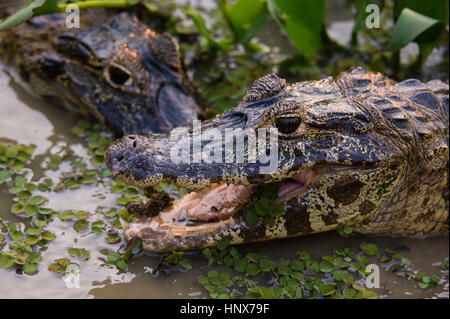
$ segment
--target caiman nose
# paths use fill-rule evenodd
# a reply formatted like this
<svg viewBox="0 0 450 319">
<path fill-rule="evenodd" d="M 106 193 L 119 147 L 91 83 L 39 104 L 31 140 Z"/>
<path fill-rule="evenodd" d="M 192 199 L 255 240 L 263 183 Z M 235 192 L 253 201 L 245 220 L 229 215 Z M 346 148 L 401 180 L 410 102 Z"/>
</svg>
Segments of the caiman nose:
<svg viewBox="0 0 450 319">
<path fill-rule="evenodd" d="M 116 174 L 122 169 L 123 169 L 134 159 L 142 156 L 146 149 L 145 145 L 145 137 L 137 135 L 127 135 L 109 147 L 105 154 L 105 162 L 107 166 L 112 172 Z M 128 159 L 125 161 L 123 160 Z"/>
<path fill-rule="evenodd" d="M 133 152 L 140 152 L 144 150 L 144 141 L 143 137 L 136 135 L 129 135 L 124 137 L 123 141 L 125 148 Z"/>
</svg>

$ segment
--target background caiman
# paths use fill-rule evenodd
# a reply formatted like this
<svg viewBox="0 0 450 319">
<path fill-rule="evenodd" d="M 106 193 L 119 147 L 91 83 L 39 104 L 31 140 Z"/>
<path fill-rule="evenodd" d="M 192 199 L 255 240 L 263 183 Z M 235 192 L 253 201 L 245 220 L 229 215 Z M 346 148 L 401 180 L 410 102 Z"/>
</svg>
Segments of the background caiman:
<svg viewBox="0 0 450 319">
<path fill-rule="evenodd" d="M 106 164 L 115 175 L 127 183 L 144 189 L 165 181 L 193 190 L 203 190 L 203 194 L 189 193 L 155 216 L 145 218 L 123 226 L 127 239 L 138 238 L 143 241 L 145 249 L 162 252 L 173 250 L 197 249 L 214 245 L 224 237 L 234 244 L 296 236 L 332 230 L 341 225 L 350 225 L 354 231 L 366 234 L 419 235 L 447 232 L 449 203 L 448 182 L 448 123 L 449 117 L 448 94 L 449 86 L 437 79 L 426 83 L 413 79 L 397 83 L 378 73 L 369 73 L 358 67 L 334 79 L 330 77 L 319 81 L 306 81 L 290 85 L 273 74 L 258 79 L 249 90 L 239 105 L 221 116 L 203 123 L 202 130 L 215 129 L 223 133 L 226 128 L 243 128 L 242 134 L 258 128 L 278 128 L 278 168 L 274 174 L 260 174 L 258 163 L 230 164 L 223 159 L 222 163 L 193 163 L 193 157 L 202 155 L 191 151 L 190 164 L 172 162 L 169 154 L 176 141 L 171 141 L 169 133 L 146 136 L 130 135 L 115 142 L 105 154 Z M 195 138 L 197 133 L 190 129 L 190 136 Z M 248 146 L 243 150 L 248 161 Z M 203 140 L 202 145 L 212 142 Z"/>
<path fill-rule="evenodd" d="M 3 58 L 15 66 L 22 79 L 28 84 L 35 93 L 49 98 L 51 102 L 65 106 L 89 116 L 94 116 L 108 127 L 117 135 L 136 133 L 165 132 L 176 126 L 189 124 L 198 115 L 198 107 L 190 95 L 181 65 L 177 41 L 167 33 L 157 34 L 140 21 L 133 15 L 125 12 L 115 15 L 116 11 L 100 10 L 85 10 L 80 13 L 80 29 L 66 29 L 66 13 L 45 15 L 36 17 L 11 30 L 0 33 L 0 47 Z"/>
</svg>

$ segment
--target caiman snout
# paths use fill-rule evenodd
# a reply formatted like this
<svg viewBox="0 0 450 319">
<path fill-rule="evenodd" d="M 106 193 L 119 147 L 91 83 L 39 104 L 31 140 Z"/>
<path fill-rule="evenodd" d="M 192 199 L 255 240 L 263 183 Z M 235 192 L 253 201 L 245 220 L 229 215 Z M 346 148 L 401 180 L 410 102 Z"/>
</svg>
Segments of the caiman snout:
<svg viewBox="0 0 450 319">
<path fill-rule="evenodd" d="M 144 171 L 142 170 L 144 161 L 148 161 L 148 155 L 152 154 L 151 148 L 146 147 L 147 143 L 145 137 L 137 135 L 128 135 L 116 141 L 105 153 L 105 163 L 114 175 L 118 176 L 122 176 L 126 173 L 129 174 L 131 169 L 133 176 L 137 179 L 145 177 L 143 176 Z"/>
</svg>

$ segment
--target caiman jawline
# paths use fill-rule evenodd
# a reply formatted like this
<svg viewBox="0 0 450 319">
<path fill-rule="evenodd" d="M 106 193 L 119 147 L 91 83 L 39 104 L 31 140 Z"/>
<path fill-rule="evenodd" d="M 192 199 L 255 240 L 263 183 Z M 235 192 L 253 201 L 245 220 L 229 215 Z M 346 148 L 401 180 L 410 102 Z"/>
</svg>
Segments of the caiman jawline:
<svg viewBox="0 0 450 319">
<path fill-rule="evenodd" d="M 123 222 L 123 226 L 125 237 L 129 240 L 135 237 L 145 240 L 162 240 L 166 238 L 170 239 L 174 237 L 189 237 L 203 235 L 214 231 L 221 227 L 234 223 L 233 214 L 243 205 L 249 202 L 254 185 L 239 185 L 229 184 L 225 183 L 219 184 L 214 183 L 199 193 L 195 192 L 191 192 L 174 201 L 171 207 L 161 210 L 158 215 L 130 224 Z M 282 182 L 278 192 L 278 201 L 284 202 L 305 192 L 315 175 L 314 171 L 309 169 L 290 178 Z"/>
</svg>

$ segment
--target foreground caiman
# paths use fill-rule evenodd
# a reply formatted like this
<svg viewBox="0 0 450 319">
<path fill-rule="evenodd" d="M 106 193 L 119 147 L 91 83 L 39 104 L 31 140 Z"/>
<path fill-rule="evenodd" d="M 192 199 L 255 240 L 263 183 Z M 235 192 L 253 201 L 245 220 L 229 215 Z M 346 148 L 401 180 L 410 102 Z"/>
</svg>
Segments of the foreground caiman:
<svg viewBox="0 0 450 319">
<path fill-rule="evenodd" d="M 142 23 L 134 15 L 124 12 L 114 16 L 115 12 L 104 10 L 87 10 L 80 13 L 80 29 L 66 29 L 66 13 L 38 16 L 17 27 L 5 32 L 0 32 L 0 46 L 3 57 L 16 67 L 21 77 L 35 93 L 50 98 L 52 102 L 62 105 L 88 116 L 94 116 L 119 136 L 132 133 L 147 134 L 151 132 L 166 132 L 174 127 L 191 123 L 193 118 L 197 118 L 198 106 L 189 94 L 180 61 L 178 45 L 175 39 L 167 33 L 157 34 Z"/>
<path fill-rule="evenodd" d="M 177 141 L 168 134 L 154 134 L 149 136 L 129 135 L 115 142 L 105 154 L 106 164 L 114 174 L 128 184 L 144 189 L 164 181 L 192 190 L 203 190 L 202 194 L 191 192 L 157 214 L 124 225 L 124 234 L 127 239 L 140 238 L 147 250 L 158 252 L 197 249 L 214 245 L 225 237 L 233 244 L 243 243 L 310 234 L 334 229 L 341 225 L 349 225 L 356 232 L 367 234 L 384 234 L 412 236 L 448 232 L 449 195 L 448 190 L 448 124 L 449 114 L 448 97 L 449 85 L 436 79 L 426 83 L 413 79 L 397 83 L 378 73 L 368 73 L 359 67 L 334 78 L 329 77 L 319 81 L 306 81 L 290 85 L 273 74 L 258 79 L 249 90 L 239 105 L 221 116 L 203 123 L 203 130 L 214 128 L 223 134 L 226 128 L 243 128 L 242 134 L 257 128 L 278 128 L 278 166 L 274 174 L 261 174 L 257 163 L 228 163 L 225 159 L 220 163 L 194 163 L 194 157 L 200 155 L 191 149 L 189 163 L 174 163 L 169 155 Z M 275 189 L 273 199 L 263 200 L 258 190 L 263 186 Z M 190 129 L 189 134 L 194 140 L 198 131 Z M 248 161 L 248 143 L 243 153 Z M 211 141 L 203 140 L 202 147 Z"/>
</svg>

